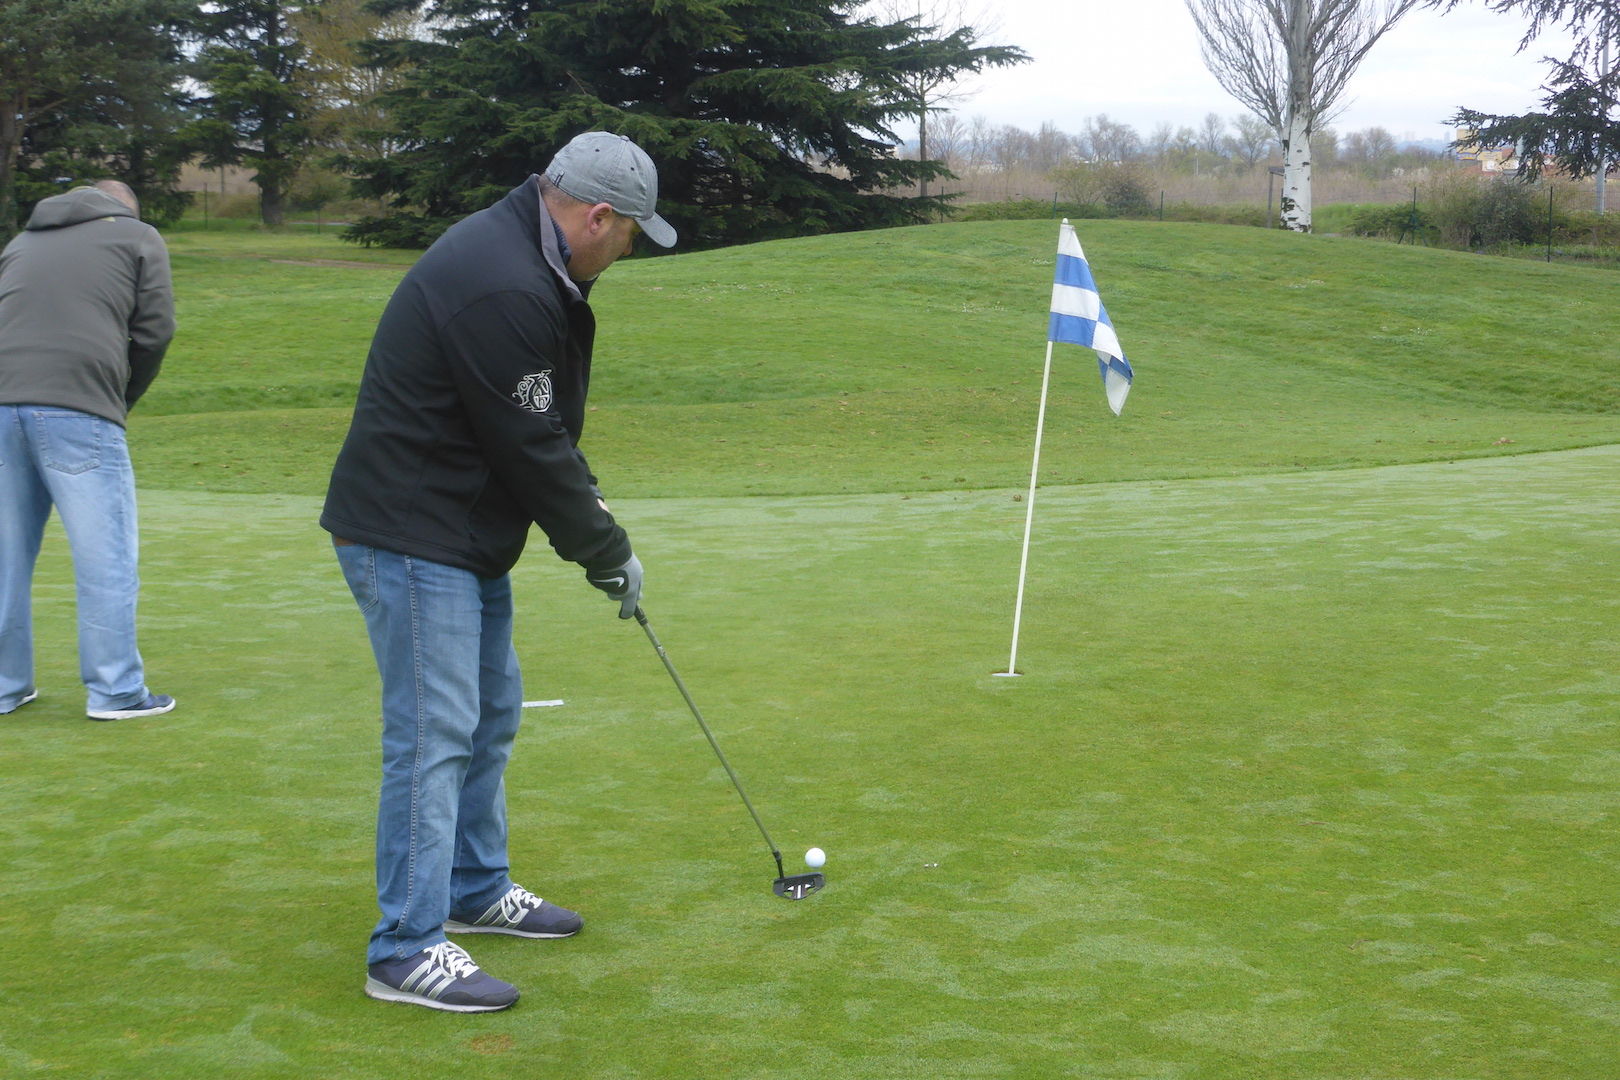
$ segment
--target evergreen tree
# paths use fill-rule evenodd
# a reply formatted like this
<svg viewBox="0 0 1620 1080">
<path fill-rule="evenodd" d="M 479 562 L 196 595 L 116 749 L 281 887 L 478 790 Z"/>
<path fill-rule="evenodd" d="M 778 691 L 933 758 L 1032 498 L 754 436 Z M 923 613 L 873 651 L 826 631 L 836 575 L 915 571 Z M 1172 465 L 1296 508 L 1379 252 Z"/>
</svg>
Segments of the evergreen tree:
<svg viewBox="0 0 1620 1080">
<path fill-rule="evenodd" d="M 177 33 L 188 6 L 178 0 L 0 0 L 0 240 L 10 236 L 18 224 L 18 209 L 62 189 L 56 178 L 85 179 L 117 172 L 148 199 L 166 189 L 172 198 L 175 171 L 159 160 L 153 143 L 167 141 L 181 72 Z"/>
<path fill-rule="evenodd" d="M 261 218 L 266 225 L 281 225 L 283 194 L 302 161 L 310 142 L 311 97 L 298 76 L 305 50 L 291 29 L 290 18 L 304 9 L 319 5 L 319 0 L 214 0 L 206 5 L 198 21 L 199 50 L 195 73 L 205 92 L 197 99 L 201 117 L 192 127 L 191 136 L 203 150 L 205 167 L 245 164 L 257 169 L 253 179 L 261 191 Z"/>
<path fill-rule="evenodd" d="M 100 99 L 38 117 L 26 129 L 17 168 L 16 190 L 19 209 L 26 210 L 43 197 L 59 193 L 67 186 L 112 177 L 128 183 L 139 198 L 142 219 L 162 226 L 178 220 L 193 197 L 179 188 L 181 168 L 195 151 L 183 134 L 189 118 L 184 94 L 177 85 L 182 68 L 178 57 L 166 65 L 151 65 L 150 72 L 158 81 L 136 93 L 137 85 L 128 79 L 119 85 L 128 100 L 112 101 Z"/>
<path fill-rule="evenodd" d="M 438 28 L 433 41 L 377 42 L 371 47 L 378 62 L 414 64 L 406 89 L 384 97 L 401 151 L 353 165 L 364 175 L 363 190 L 422 214 L 363 222 L 353 233 L 363 242 L 424 241 L 459 215 L 481 208 L 540 167 L 572 136 L 596 127 L 627 135 L 648 151 L 660 168 L 660 212 L 681 231 L 683 248 L 922 221 L 945 204 L 938 198 L 897 194 L 948 172 L 940 162 L 898 159 L 890 123 L 915 111 L 905 79 L 919 71 L 970 72 L 1023 58 L 1015 49 L 979 46 L 964 32 L 936 39 L 911 22 L 884 23 L 857 16 L 855 0 L 551 0 L 395 0 L 394 10 L 423 11 Z"/>
<path fill-rule="evenodd" d="M 1518 48 L 1522 51 L 1547 28 L 1562 28 L 1571 34 L 1574 44 L 1567 59 L 1547 59 L 1552 71 L 1543 89 L 1542 110 L 1513 115 L 1493 114 L 1463 107 L 1449 121 L 1475 132 L 1462 143 L 1490 146 L 1516 144 L 1524 159 L 1519 178 L 1531 181 L 1550 165 L 1572 177 L 1581 178 L 1612 170 L 1620 159 L 1620 124 L 1615 117 L 1616 98 L 1620 95 L 1620 73 L 1615 70 L 1611 49 L 1620 30 L 1620 0 L 1487 0 L 1486 7 L 1500 13 L 1516 12 L 1530 17 L 1530 25 Z M 1435 5 L 1450 10 L 1461 0 L 1436 0 Z"/>
</svg>

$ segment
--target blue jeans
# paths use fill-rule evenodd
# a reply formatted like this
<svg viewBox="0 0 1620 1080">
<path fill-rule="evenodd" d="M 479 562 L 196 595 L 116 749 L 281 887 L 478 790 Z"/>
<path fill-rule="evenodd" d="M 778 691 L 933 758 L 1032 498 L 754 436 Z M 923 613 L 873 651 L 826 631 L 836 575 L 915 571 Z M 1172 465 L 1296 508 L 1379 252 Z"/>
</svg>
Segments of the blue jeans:
<svg viewBox="0 0 1620 1080">
<path fill-rule="evenodd" d="M 383 764 L 376 847 L 379 921 L 370 938 L 367 964 L 404 958 L 445 940 L 441 925 L 452 914 L 480 914 L 510 888 L 503 775 L 520 722 L 522 706 L 521 676 L 512 640 L 513 610 L 510 577 L 483 578 L 462 569 L 359 544 L 345 544 L 335 548 L 347 582 L 363 613 L 382 682 Z"/>
<path fill-rule="evenodd" d="M 57 509 L 69 541 L 76 583 L 80 670 L 89 710 L 118 709 L 140 704 L 147 696 L 143 665 L 136 643 L 138 536 L 134 478 L 122 426 L 76 410 L 36 405 L 0 405 L 0 713 L 10 712 L 35 688 L 31 611 L 31 579 L 53 503 Z"/>
</svg>

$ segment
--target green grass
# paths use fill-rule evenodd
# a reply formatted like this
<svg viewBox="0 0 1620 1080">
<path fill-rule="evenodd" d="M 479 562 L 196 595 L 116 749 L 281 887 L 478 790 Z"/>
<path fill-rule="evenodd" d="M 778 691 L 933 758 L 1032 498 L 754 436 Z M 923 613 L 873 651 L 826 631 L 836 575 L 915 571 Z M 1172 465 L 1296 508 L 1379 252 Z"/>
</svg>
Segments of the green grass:
<svg viewBox="0 0 1620 1080">
<path fill-rule="evenodd" d="M 1051 256 L 1051 227 L 1000 222 L 803 241 L 625 264 L 601 283 L 598 370 L 586 447 L 646 564 L 653 622 L 784 849 L 827 848 L 829 889 L 798 905 L 769 896 L 770 857 L 645 639 L 538 542 L 514 575 L 528 694 L 568 703 L 531 714 L 507 778 L 517 879 L 587 914 L 587 931 L 569 942 L 476 941 L 473 955 L 526 992 L 510 1013 L 464 1018 L 369 1002 L 358 991 L 370 900 L 378 690 L 362 627 L 314 518 L 343 413 L 318 388 L 354 379 L 388 271 L 253 262 L 250 247 L 178 254 L 185 336 L 131 431 L 143 484 L 143 647 L 157 687 L 183 701 L 166 719 L 103 725 L 81 719 L 67 550 L 53 525 L 35 588 L 42 699 L 0 722 L 0 1075 L 27 1077 L 1110 1078 L 1452 1080 L 1610 1077 L 1620 1051 L 1620 755 L 1614 750 L 1617 544 L 1614 319 L 1603 272 L 1215 227 L 1084 222 L 1083 238 L 1139 377 L 1123 419 L 1107 415 L 1092 361 L 1066 348 L 1056 362 L 1017 681 L 988 677 L 1005 664 Z M 263 383 L 290 397 L 253 399 L 239 362 L 256 356 Z"/>
<path fill-rule="evenodd" d="M 1235 227 L 1127 222 L 1082 222 L 1105 300 L 1140 374 L 1124 418 L 1108 415 L 1089 353 L 1059 349 L 1049 421 L 1054 481 L 1078 482 L 1230 475 L 1415 462 L 1593 445 L 1620 440 L 1620 348 L 1603 313 L 1610 304 L 1608 277 L 1579 269 Z M 614 268 L 595 295 L 601 324 L 585 450 L 613 496 L 820 494 L 1014 485 L 1024 473 L 1040 377 L 1055 228 L 1046 222 L 989 222 L 817 238 L 630 262 Z M 242 257 L 254 239 L 188 232 L 175 247 L 182 335 L 131 425 L 144 483 L 157 488 L 321 494 L 373 327 L 399 273 L 401 253 L 360 251 L 304 234 L 274 238 L 284 258 L 372 256 L 377 268 L 304 266 Z"/>
</svg>

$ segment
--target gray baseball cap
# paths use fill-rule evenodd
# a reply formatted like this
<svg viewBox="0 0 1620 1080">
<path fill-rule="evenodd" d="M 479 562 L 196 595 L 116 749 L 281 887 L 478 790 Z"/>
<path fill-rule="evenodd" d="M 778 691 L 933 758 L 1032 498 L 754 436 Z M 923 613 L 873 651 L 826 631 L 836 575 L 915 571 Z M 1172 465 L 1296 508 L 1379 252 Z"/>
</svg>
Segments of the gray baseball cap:
<svg viewBox="0 0 1620 1080">
<path fill-rule="evenodd" d="M 627 137 L 603 131 L 593 131 L 578 135 L 556 154 L 544 172 L 545 178 L 567 195 L 590 204 L 607 203 L 618 213 L 635 219 L 649 238 L 660 246 L 671 247 L 676 243 L 676 231 L 656 213 L 657 177 L 655 166 L 649 156 Z"/>
</svg>

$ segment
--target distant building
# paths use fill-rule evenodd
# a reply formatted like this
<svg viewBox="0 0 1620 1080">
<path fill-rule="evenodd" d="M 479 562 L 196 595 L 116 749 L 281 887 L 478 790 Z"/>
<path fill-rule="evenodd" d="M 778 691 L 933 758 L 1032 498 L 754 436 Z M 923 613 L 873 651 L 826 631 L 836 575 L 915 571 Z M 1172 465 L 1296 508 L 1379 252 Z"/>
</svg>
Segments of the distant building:
<svg viewBox="0 0 1620 1080">
<path fill-rule="evenodd" d="M 1456 128 L 1457 158 L 1459 166 L 1465 168 L 1475 168 L 1484 173 L 1516 173 L 1521 165 L 1516 146 L 1510 143 L 1491 146 L 1483 146 L 1474 140 L 1475 130 L 1470 128 Z"/>
</svg>

